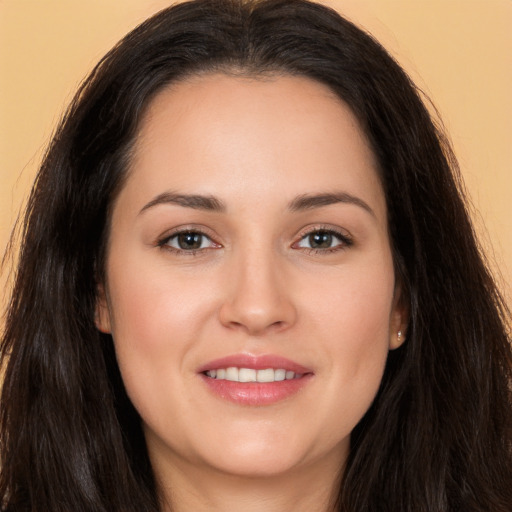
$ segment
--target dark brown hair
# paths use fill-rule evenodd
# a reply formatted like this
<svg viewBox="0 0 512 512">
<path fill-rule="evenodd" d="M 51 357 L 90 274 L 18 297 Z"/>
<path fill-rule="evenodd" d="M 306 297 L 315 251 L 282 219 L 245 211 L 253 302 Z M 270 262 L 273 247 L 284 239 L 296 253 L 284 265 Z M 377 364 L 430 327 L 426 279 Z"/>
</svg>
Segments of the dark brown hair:
<svg viewBox="0 0 512 512">
<path fill-rule="evenodd" d="M 136 28 L 105 56 L 81 87 L 58 128 L 43 161 L 33 189 L 22 228 L 20 257 L 1 346 L 5 375 L 0 407 L 0 495 L 2 510 L 12 512 L 154 512 L 159 510 L 158 494 L 138 417 L 123 388 L 110 336 L 99 333 L 94 324 L 96 285 L 102 274 L 110 208 L 122 184 L 141 115 L 155 94 L 168 84 L 188 75 L 215 71 L 256 75 L 271 73 L 306 76 L 328 85 L 355 112 L 376 154 L 387 201 L 390 234 L 396 269 L 411 305 L 407 343 L 390 353 L 378 396 L 351 436 L 351 449 L 338 500 L 339 511 L 428 512 L 509 510 L 512 502 L 511 411 L 511 379 L 512 359 L 507 322 L 510 316 L 485 265 L 468 216 L 453 154 L 406 74 L 374 39 L 328 8 L 301 0 L 240 1 L 199 0 L 166 9 Z"/>
</svg>

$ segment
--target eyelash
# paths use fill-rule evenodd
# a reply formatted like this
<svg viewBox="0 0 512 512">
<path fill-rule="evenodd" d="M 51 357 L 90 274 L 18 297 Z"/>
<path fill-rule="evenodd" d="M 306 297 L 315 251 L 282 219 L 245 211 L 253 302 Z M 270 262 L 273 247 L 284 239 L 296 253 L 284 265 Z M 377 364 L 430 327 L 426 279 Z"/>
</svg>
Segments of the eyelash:
<svg viewBox="0 0 512 512">
<path fill-rule="evenodd" d="M 343 250 L 345 250 L 353 245 L 353 241 L 350 236 L 335 229 L 328 227 L 317 226 L 308 230 L 308 231 L 301 233 L 299 240 L 293 243 L 291 247 L 295 249 L 300 249 L 309 254 L 329 254 Z M 157 241 L 157 246 L 161 248 L 179 255 L 190 256 L 194 256 L 213 248 L 221 248 L 221 245 L 213 241 L 211 236 L 206 233 L 202 230 L 197 228 L 189 228 L 176 231 Z M 169 245 L 170 241 L 181 235 L 198 235 L 209 240 L 211 245 L 210 247 L 200 247 L 196 249 L 180 249 Z M 331 236 L 337 239 L 339 243 L 333 247 L 324 248 L 302 247 L 298 245 L 312 235 L 320 233 Z"/>
<path fill-rule="evenodd" d="M 190 228 L 180 229 L 161 239 L 157 242 L 158 247 L 179 255 L 190 256 L 194 256 L 212 248 L 220 248 L 221 245 L 213 241 L 211 236 L 199 228 L 194 228 Z M 211 247 L 202 247 L 195 249 L 191 249 L 189 250 L 176 248 L 169 245 L 170 241 L 180 236 L 181 235 L 198 235 L 209 240 L 210 240 Z"/>
<path fill-rule="evenodd" d="M 300 239 L 291 246 L 295 248 L 300 248 L 309 254 L 323 254 L 321 255 L 331 254 L 340 251 L 345 250 L 353 245 L 353 239 L 348 234 L 329 227 L 317 226 L 308 230 L 300 235 Z M 331 236 L 337 239 L 339 243 L 333 247 L 323 248 L 303 247 L 299 247 L 298 244 L 315 234 L 319 234 L 320 233 Z"/>
</svg>

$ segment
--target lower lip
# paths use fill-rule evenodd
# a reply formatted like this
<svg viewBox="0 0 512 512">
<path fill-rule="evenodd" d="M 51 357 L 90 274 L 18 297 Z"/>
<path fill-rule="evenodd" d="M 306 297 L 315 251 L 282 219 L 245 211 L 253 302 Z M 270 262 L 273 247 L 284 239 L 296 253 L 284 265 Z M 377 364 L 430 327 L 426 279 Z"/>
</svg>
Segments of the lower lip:
<svg viewBox="0 0 512 512">
<path fill-rule="evenodd" d="M 245 383 L 211 378 L 201 374 L 203 380 L 211 391 L 216 395 L 221 398 L 237 404 L 257 406 L 270 405 L 281 401 L 291 397 L 296 394 L 311 380 L 312 374 L 306 374 L 299 378 L 287 380 L 264 383 L 255 382 Z"/>
</svg>

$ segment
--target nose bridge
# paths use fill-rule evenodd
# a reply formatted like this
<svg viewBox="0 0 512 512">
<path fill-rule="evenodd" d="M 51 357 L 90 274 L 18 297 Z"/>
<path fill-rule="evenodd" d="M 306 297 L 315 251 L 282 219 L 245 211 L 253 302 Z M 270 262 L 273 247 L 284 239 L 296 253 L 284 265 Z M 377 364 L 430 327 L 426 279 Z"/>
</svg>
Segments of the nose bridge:
<svg viewBox="0 0 512 512">
<path fill-rule="evenodd" d="M 294 322 L 296 313 L 293 302 L 286 285 L 283 273 L 283 262 L 270 243 L 266 243 L 258 243 L 247 244 L 234 250 L 228 276 L 230 281 L 229 292 L 221 308 L 221 320 L 224 325 L 243 329 L 252 334 L 260 334 L 269 330 L 278 330 L 290 325 Z"/>
</svg>

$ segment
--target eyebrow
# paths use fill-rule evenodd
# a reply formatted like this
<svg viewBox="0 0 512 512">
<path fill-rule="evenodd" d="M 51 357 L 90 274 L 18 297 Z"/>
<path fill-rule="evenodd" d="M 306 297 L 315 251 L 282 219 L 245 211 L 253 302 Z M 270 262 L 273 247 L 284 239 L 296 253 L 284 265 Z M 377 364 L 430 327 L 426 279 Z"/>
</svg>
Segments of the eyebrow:
<svg viewBox="0 0 512 512">
<path fill-rule="evenodd" d="M 139 214 L 155 206 L 163 204 L 173 204 L 188 208 L 210 211 L 217 212 L 223 212 L 227 209 L 222 201 L 213 196 L 208 196 L 192 194 L 179 194 L 171 192 L 164 192 L 153 199 L 149 202 L 140 210 Z"/>
<path fill-rule="evenodd" d="M 181 194 L 170 192 L 165 192 L 160 194 L 150 201 L 140 210 L 139 214 L 155 206 L 165 204 L 173 204 L 188 208 L 216 212 L 226 212 L 226 206 L 222 201 L 214 196 L 209 195 L 187 194 Z M 301 211 L 323 207 L 339 203 L 352 204 L 362 208 L 375 217 L 375 213 L 372 209 L 365 201 L 358 197 L 344 192 L 337 193 L 304 194 L 296 197 L 288 204 L 288 209 L 293 212 Z"/>
<path fill-rule="evenodd" d="M 303 194 L 297 197 L 290 202 L 289 207 L 290 211 L 300 211 L 322 207 L 340 203 L 352 204 L 362 208 L 375 217 L 375 213 L 369 205 L 359 197 L 343 192 L 338 193 Z"/>
</svg>

